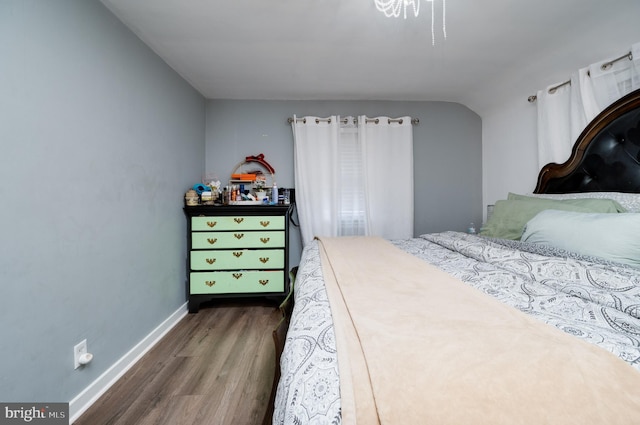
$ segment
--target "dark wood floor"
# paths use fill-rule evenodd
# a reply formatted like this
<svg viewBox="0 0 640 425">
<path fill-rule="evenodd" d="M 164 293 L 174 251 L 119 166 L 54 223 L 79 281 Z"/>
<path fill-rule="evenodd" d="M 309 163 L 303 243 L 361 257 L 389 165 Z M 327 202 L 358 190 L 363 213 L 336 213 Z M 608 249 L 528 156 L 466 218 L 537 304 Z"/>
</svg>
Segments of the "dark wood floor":
<svg viewBox="0 0 640 425">
<path fill-rule="evenodd" d="M 273 381 L 275 354 L 272 331 L 282 316 L 275 303 L 260 301 L 224 302 L 208 305 L 203 304 L 199 312 L 186 317 L 76 421 L 74 425 L 165 425 L 188 425 L 261 424 L 266 411 Z"/>
</svg>

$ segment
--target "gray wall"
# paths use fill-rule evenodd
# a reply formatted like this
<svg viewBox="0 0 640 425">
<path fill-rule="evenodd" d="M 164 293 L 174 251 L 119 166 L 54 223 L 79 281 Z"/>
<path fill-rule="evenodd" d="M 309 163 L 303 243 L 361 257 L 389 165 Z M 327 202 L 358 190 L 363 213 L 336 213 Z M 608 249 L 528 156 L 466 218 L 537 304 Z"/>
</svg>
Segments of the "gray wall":
<svg viewBox="0 0 640 425">
<path fill-rule="evenodd" d="M 421 120 L 415 131 L 416 234 L 449 229 L 460 230 L 481 217 L 481 123 L 479 117 L 461 104 L 435 102 L 206 101 L 95 0 L 7 0 L 0 2 L 0 194 L 0 342 L 0 401 L 70 401 L 185 302 L 185 220 L 181 211 L 184 191 L 208 171 L 217 172 L 223 181 L 243 157 L 262 152 L 277 171 L 276 178 L 280 187 L 293 186 L 293 140 L 286 118 L 294 115 L 410 115 Z M 96 359 L 84 370 L 73 370 L 72 347 L 85 337 Z"/>
<path fill-rule="evenodd" d="M 206 155 L 206 170 L 217 173 L 221 180 L 228 179 L 236 164 L 249 155 L 264 153 L 266 160 L 276 169 L 276 180 L 279 187 L 294 187 L 293 152 L 293 138 L 291 128 L 287 121 L 287 117 L 311 115 L 325 117 L 331 115 L 366 115 L 372 117 L 382 115 L 394 117 L 408 115 L 421 120 L 414 128 L 415 235 L 446 230 L 465 231 L 471 221 L 479 228 L 482 218 L 482 124 L 479 116 L 463 105 L 443 102 L 332 101 L 270 101 L 248 100 L 208 100 L 207 105 Z M 292 234 L 292 264 L 297 264 L 301 245 L 299 231 Z M 393 193 L 389 193 L 389 202 L 393 202 Z"/>
<path fill-rule="evenodd" d="M 0 4 L 0 224 L 0 401 L 70 401 L 185 302 L 185 219 L 181 211 L 185 188 L 199 179 L 204 168 L 205 100 L 129 31 L 98 0 L 3 0 Z M 73 369 L 72 347 L 85 337 L 95 358 L 83 371 Z"/>
</svg>

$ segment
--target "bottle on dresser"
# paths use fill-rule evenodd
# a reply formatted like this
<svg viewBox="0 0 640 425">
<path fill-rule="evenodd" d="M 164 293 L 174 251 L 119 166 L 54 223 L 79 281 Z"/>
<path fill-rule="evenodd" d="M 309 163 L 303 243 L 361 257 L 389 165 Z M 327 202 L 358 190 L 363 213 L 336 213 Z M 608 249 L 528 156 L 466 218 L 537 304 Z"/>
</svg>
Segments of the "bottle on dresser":
<svg viewBox="0 0 640 425">
<path fill-rule="evenodd" d="M 273 185 L 271 193 L 271 203 L 278 205 L 278 190 L 276 182 L 274 182 Z"/>
</svg>

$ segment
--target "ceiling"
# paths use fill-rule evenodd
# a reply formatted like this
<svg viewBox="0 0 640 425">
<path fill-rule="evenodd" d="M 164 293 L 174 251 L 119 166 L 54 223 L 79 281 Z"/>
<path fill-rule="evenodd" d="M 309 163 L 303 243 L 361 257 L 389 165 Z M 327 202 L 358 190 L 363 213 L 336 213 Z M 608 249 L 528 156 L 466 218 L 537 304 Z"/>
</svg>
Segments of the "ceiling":
<svg viewBox="0 0 640 425">
<path fill-rule="evenodd" d="M 431 34 L 431 2 L 422 0 L 419 17 L 387 18 L 376 10 L 372 0 L 101 0 L 115 15 L 207 99 L 362 100 L 436 100 L 458 102 L 477 110 L 490 107 L 503 98 L 521 92 L 524 97 L 547 85 L 567 79 L 572 71 L 597 61 L 626 53 L 631 44 L 640 41 L 640 0 L 446 0 L 446 40 L 442 34 L 442 0 L 435 0 L 435 46 Z"/>
</svg>

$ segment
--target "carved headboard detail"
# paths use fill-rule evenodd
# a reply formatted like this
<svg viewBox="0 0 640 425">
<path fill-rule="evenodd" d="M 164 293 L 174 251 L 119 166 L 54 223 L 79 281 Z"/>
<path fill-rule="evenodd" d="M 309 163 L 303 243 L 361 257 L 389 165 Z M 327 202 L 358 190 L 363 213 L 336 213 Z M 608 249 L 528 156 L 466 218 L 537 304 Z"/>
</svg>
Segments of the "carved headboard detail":
<svg viewBox="0 0 640 425">
<path fill-rule="evenodd" d="M 620 99 L 601 112 L 584 130 L 574 144 L 570 158 L 563 164 L 550 163 L 544 166 L 539 174 L 535 193 L 615 192 L 640 193 L 640 90 L 636 90 Z"/>
</svg>

